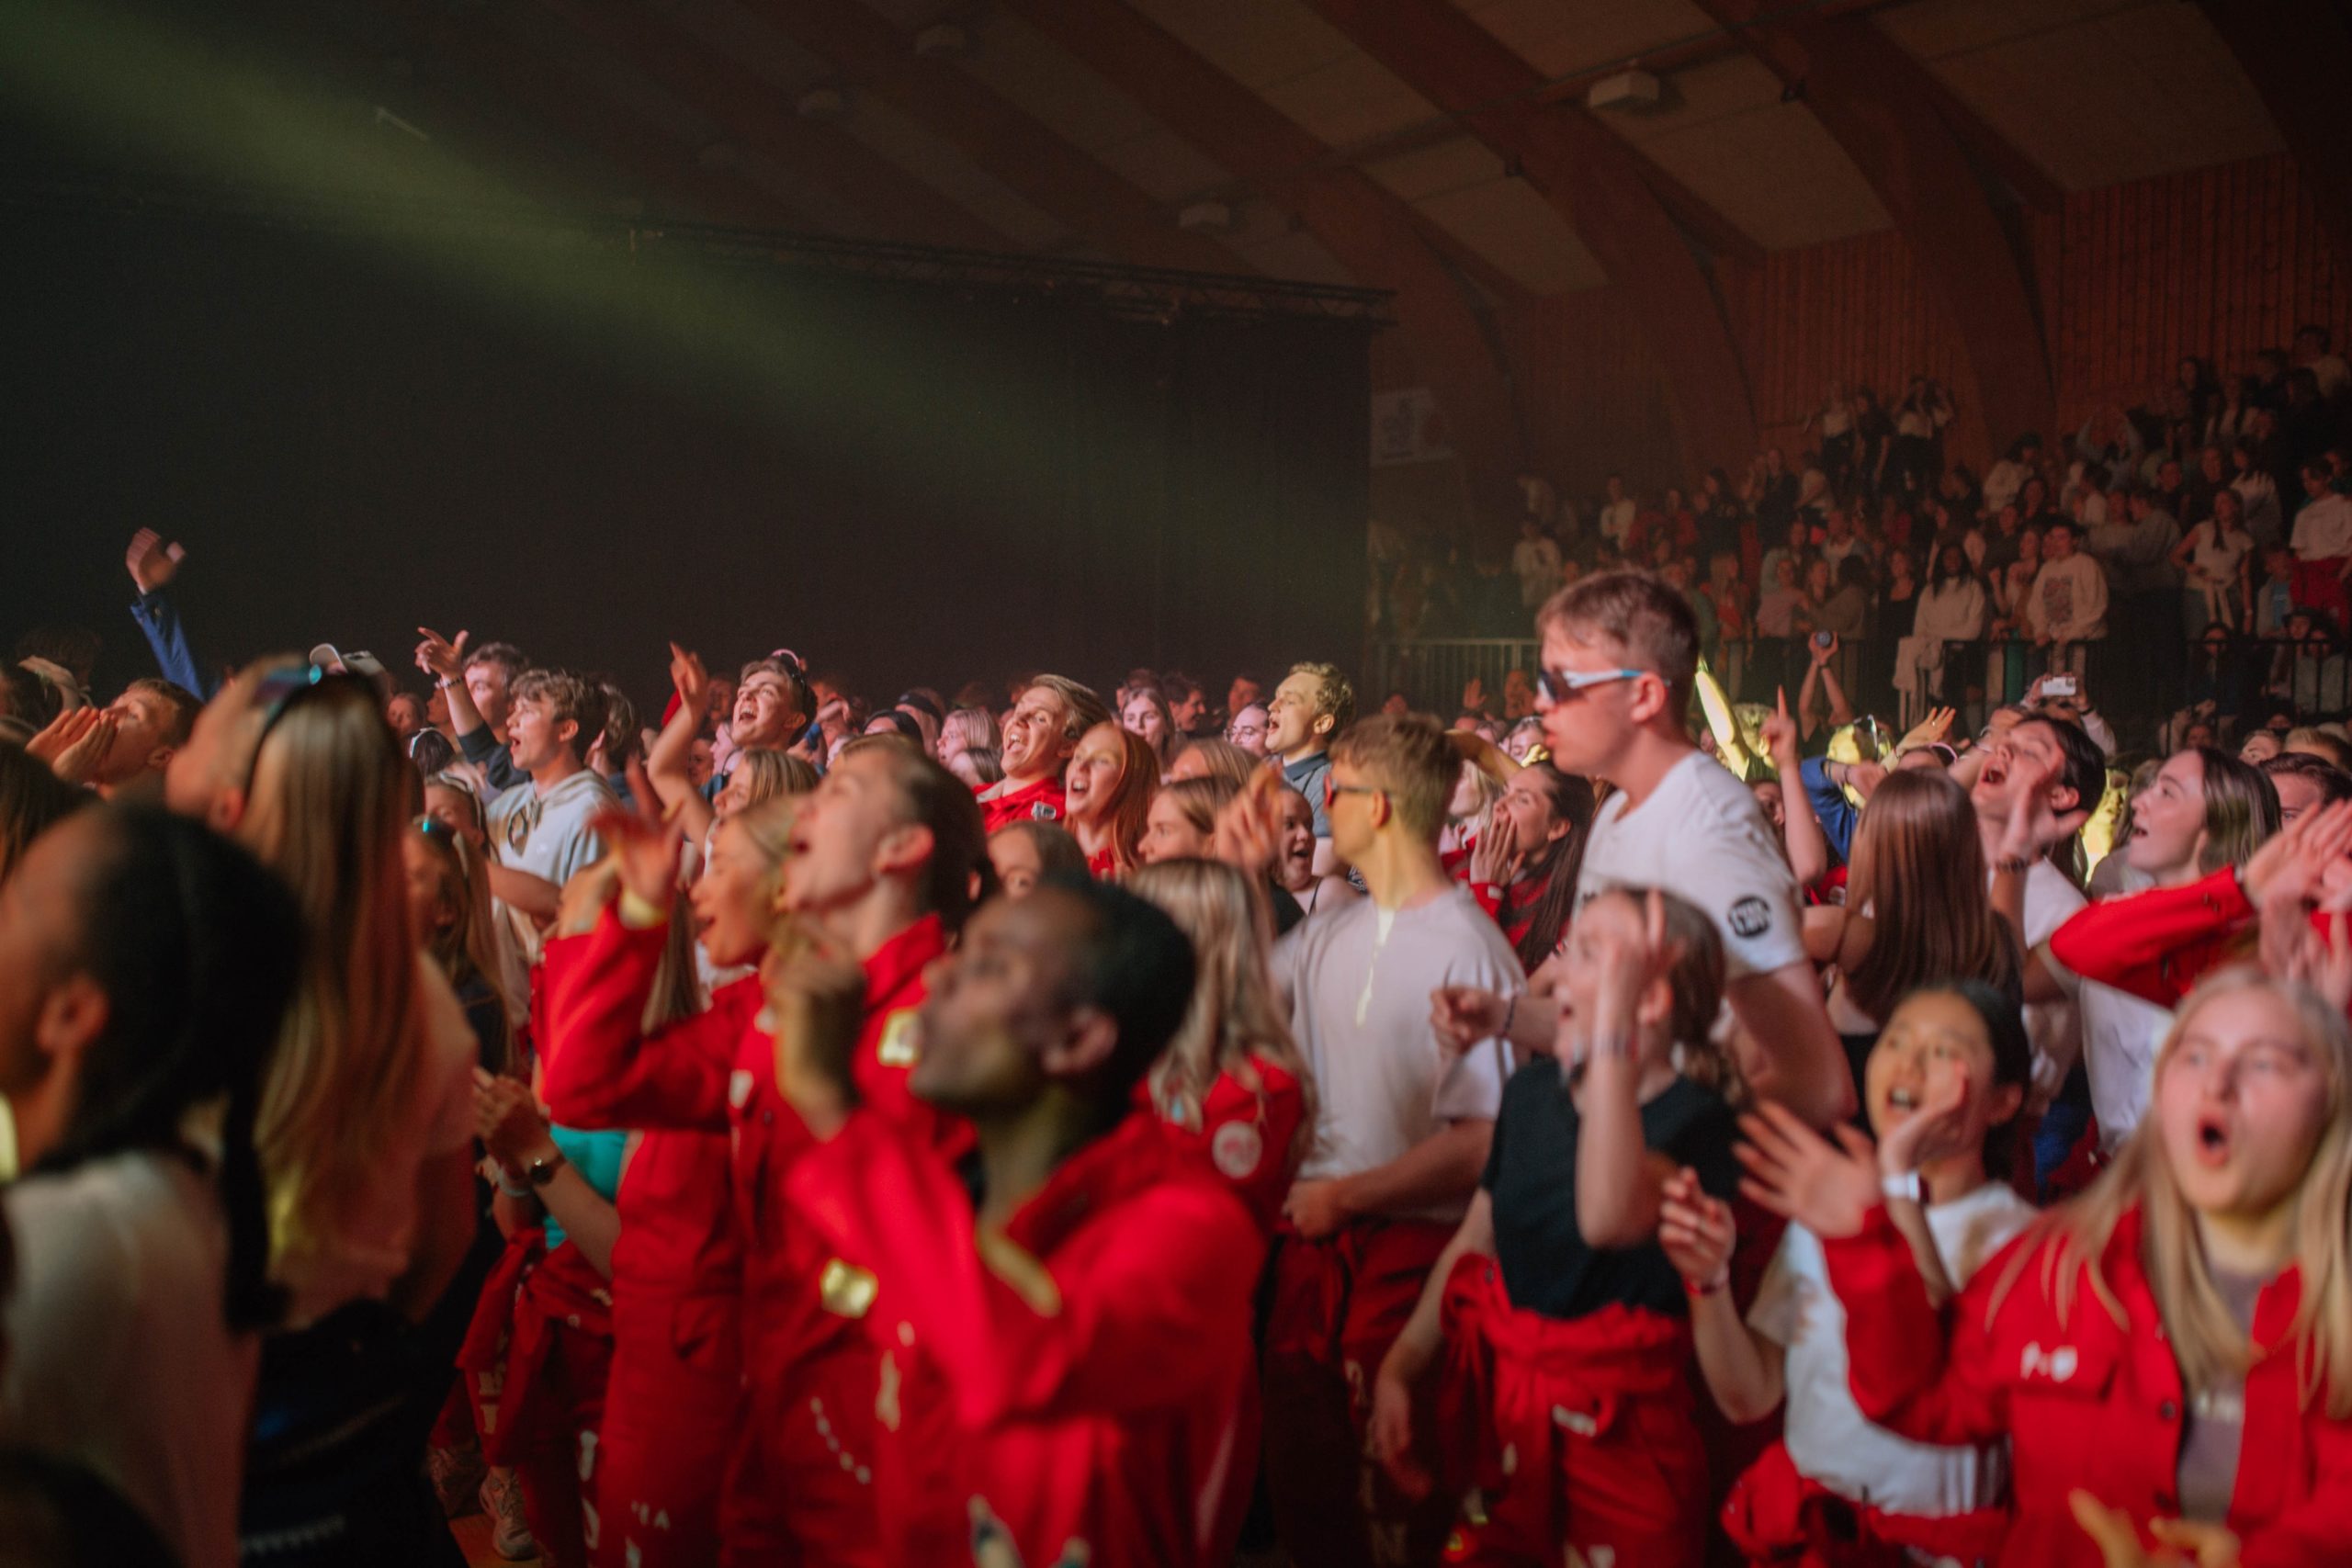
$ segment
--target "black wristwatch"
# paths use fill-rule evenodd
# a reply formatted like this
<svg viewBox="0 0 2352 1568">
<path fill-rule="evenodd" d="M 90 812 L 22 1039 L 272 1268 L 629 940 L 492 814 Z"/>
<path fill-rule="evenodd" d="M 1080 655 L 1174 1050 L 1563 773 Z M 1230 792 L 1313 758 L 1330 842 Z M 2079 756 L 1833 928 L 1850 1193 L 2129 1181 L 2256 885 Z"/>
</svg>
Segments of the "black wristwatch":
<svg viewBox="0 0 2352 1568">
<path fill-rule="evenodd" d="M 532 1189 L 542 1189 L 548 1186 L 567 1163 L 566 1157 L 560 1149 L 553 1149 L 547 1155 L 533 1159 L 526 1168 L 526 1179 Z"/>
</svg>

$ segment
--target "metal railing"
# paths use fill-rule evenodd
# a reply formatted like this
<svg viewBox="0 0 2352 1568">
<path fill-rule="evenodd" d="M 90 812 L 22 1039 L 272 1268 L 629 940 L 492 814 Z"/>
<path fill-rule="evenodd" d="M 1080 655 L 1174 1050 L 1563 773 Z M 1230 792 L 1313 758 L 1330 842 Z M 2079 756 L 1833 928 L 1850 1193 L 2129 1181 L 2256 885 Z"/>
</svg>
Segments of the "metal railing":
<svg viewBox="0 0 2352 1568">
<path fill-rule="evenodd" d="M 1515 669 L 1531 677 L 1536 667 L 1539 644 L 1532 638 L 1456 638 L 1374 639 L 1369 646 L 1364 682 L 1359 693 L 1359 708 L 1374 709 L 1393 693 L 1402 691 L 1416 710 L 1451 717 L 1460 710 L 1464 690 L 1472 678 L 1481 681 L 1490 697 L 1499 703 L 1507 672 Z"/>
</svg>

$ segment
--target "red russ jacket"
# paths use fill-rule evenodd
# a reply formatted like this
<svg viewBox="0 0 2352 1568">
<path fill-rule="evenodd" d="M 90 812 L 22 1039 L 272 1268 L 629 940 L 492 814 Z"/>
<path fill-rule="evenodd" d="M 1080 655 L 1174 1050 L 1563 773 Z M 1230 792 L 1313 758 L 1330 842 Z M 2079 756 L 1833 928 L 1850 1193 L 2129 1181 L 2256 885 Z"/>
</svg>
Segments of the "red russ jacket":
<svg viewBox="0 0 2352 1568">
<path fill-rule="evenodd" d="M 1847 1312 L 1851 1390 L 1865 1416 L 1902 1435 L 1932 1444 L 2011 1439 L 2015 1517 L 2002 1562 L 2041 1568 L 2102 1568 L 2103 1557 L 2069 1512 L 2068 1492 L 2080 1487 L 2140 1521 L 2179 1515 L 2177 1475 L 2187 1402 L 2140 1255 L 2141 1218 L 2134 1211 L 2119 1224 L 2100 1266 L 2128 1321 L 2119 1325 L 2085 1279 L 2077 1280 L 2065 1324 L 2060 1324 L 2042 1255 L 2058 1241 L 2032 1228 L 1983 1266 L 1951 1308 L 1949 1337 L 1931 1308 L 1902 1236 L 1879 1207 L 1858 1236 L 1824 1244 L 1832 1282 Z M 2242 1568 L 2315 1568 L 2352 1561 L 2352 1421 L 2335 1421 L 2301 1398 L 2295 1354 L 2280 1346 L 2301 1297 L 2299 1277 L 2291 1267 L 2258 1296 L 2252 1332 L 2260 1358 L 2247 1377 L 2241 1454 L 2226 1526 L 2243 1540 Z M 1988 1324 L 1988 1307 L 2022 1248 L 2033 1248 Z"/>
<path fill-rule="evenodd" d="M 1237 1470 L 1251 1463 L 1243 1415 L 1251 1373 L 1250 1303 L 1266 1247 L 1259 1227 L 1220 1177 L 1142 1114 L 1071 1156 L 1000 1235 L 978 1233 L 970 1195 L 951 1167 L 876 1116 L 859 1111 L 839 1136 L 802 1158 L 790 1183 L 795 1201 L 843 1255 L 876 1274 L 880 1289 L 867 1325 L 883 1351 L 876 1415 L 882 1430 L 876 1481 L 889 1562 L 909 1568 L 960 1563 L 1206 1568 L 1226 1545 L 1222 1510 Z"/>
<path fill-rule="evenodd" d="M 987 833 L 991 835 L 1013 822 L 1035 820 L 1060 823 L 1066 815 L 1066 796 L 1063 778 L 1057 774 L 1013 790 L 1006 781 L 986 786 L 976 793 Z"/>
</svg>

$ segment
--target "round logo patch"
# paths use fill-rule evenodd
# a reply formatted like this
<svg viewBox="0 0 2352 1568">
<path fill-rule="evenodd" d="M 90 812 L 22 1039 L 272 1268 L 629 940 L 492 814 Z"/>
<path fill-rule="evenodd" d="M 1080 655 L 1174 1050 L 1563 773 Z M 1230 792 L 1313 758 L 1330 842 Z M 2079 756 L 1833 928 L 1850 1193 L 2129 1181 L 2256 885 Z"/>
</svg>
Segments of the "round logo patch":
<svg viewBox="0 0 2352 1568">
<path fill-rule="evenodd" d="M 1765 933 L 1771 926 L 1771 914 L 1769 903 L 1759 897 L 1750 896 L 1737 900 L 1727 912 L 1727 922 L 1734 934 L 1744 939 L 1751 939 Z"/>
<path fill-rule="evenodd" d="M 1257 1170 L 1262 1157 L 1263 1141 L 1258 1128 L 1250 1123 L 1232 1122 L 1220 1127 L 1212 1139 L 1211 1156 L 1216 1167 L 1227 1179 L 1238 1181 L 1248 1179 Z"/>
</svg>

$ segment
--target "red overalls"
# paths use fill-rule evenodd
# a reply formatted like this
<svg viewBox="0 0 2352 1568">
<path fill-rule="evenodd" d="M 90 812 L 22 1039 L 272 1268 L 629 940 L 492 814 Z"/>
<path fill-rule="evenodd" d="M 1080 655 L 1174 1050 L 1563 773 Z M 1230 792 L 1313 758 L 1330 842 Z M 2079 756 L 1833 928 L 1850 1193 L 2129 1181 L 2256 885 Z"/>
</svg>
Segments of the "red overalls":
<svg viewBox="0 0 2352 1568">
<path fill-rule="evenodd" d="M 1014 822 L 1034 820 L 1060 823 L 1066 816 L 1066 799 L 1063 777 L 1057 773 L 1016 789 L 1009 789 L 1007 781 L 988 785 L 976 792 L 987 833 L 991 834 Z"/>
<path fill-rule="evenodd" d="M 613 1342 L 609 1284 L 571 1244 L 547 1251 L 543 1230 L 518 1230 L 485 1283 L 456 1363 L 474 1395 L 474 1413 L 488 1463 L 513 1466 L 522 1480 L 526 1516 L 543 1561 L 553 1568 L 583 1568 L 600 1533 L 591 1498 L 601 1443 L 600 1428 Z"/>
<path fill-rule="evenodd" d="M 1445 1550 L 1444 1562 L 1479 1564 L 1609 1563 L 1642 1568 L 1695 1568 L 1704 1554 L 1708 1471 L 1689 1372 L 1690 1334 L 1688 1321 L 1614 1303 L 1578 1319 L 1553 1319 L 1511 1306 L 1494 1258 L 1469 1255 L 1458 1260 L 1444 1295 L 1447 1404 L 1461 1414 L 1442 1421 L 1460 1443 L 1464 1426 L 1474 1434 L 1466 1478 L 1476 1489 Z"/>
<path fill-rule="evenodd" d="M 900 1568 L 1091 1563 L 1105 1568 L 1212 1568 L 1230 1551 L 1232 1478 L 1255 1461 L 1241 1418 L 1249 1369 L 1250 1303 L 1265 1246 L 1256 1224 L 1223 1181 L 1171 1142 L 1153 1117 L 1139 1114 L 1069 1157 L 1000 1233 L 978 1230 L 968 1191 L 948 1164 L 883 1118 L 860 1111 L 838 1136 L 802 1157 L 791 1181 L 792 1199 L 836 1247 L 880 1281 L 870 1326 L 880 1353 L 876 1388 L 887 1560 Z"/>
<path fill-rule="evenodd" d="M 785 1194 L 793 1168 L 815 1142 L 777 1088 L 775 1042 L 756 1026 L 740 1043 L 727 1094 L 736 1146 L 733 1171 L 737 1210 L 745 1244 L 742 1433 L 730 1464 L 721 1520 L 726 1562 L 858 1566 L 882 1561 L 872 1471 L 878 1353 L 861 1327 L 875 1293 L 872 1276 L 842 1261 Z M 927 915 L 896 935 L 866 960 L 865 1020 L 850 1066 L 864 1108 L 920 1143 L 954 1153 L 968 1145 L 969 1129 L 913 1099 L 905 1085 L 917 1054 L 916 1010 L 926 995 L 922 971 L 945 950 L 939 918 Z"/>
<path fill-rule="evenodd" d="M 640 1024 L 667 936 L 665 929 L 629 930 L 608 909 L 592 934 L 549 946 L 552 1031 L 542 1088 L 558 1122 L 582 1128 L 646 1127 L 616 1197 L 622 1226 L 613 1252 L 614 1351 L 600 1444 L 598 1562 L 607 1568 L 702 1568 L 718 1558 L 719 1486 L 736 1434 L 741 1371 L 739 1318 L 743 1261 L 734 1217 L 725 1122 L 726 1086 L 737 1044 L 763 999 L 755 976 L 719 987 L 704 1012 L 646 1035 Z M 558 965 L 558 950 L 578 946 Z"/>
<path fill-rule="evenodd" d="M 1368 1220 L 1351 1223 L 1328 1238 L 1309 1242 L 1283 1225 L 1273 1252 L 1273 1303 L 1266 1337 L 1263 1374 L 1267 1476 L 1278 1532 L 1298 1562 L 1321 1568 L 1428 1562 L 1445 1539 L 1453 1511 L 1442 1495 L 1410 1500 L 1366 1454 L 1373 1379 L 1416 1306 L 1429 1274 L 1454 1232 L 1453 1224 L 1419 1220 Z"/>
<path fill-rule="evenodd" d="M 2003 1562 L 2039 1568 L 2102 1568 L 2103 1555 L 2072 1518 L 2067 1495 L 2079 1487 L 2141 1521 L 2180 1514 L 2177 1480 L 2188 1400 L 2142 1260 L 2142 1218 L 2135 1209 L 2118 1224 L 2098 1266 L 2126 1320 L 2118 1325 L 2083 1271 L 2062 1322 L 2048 1254 L 2061 1239 L 2043 1226 L 2031 1227 L 1983 1266 L 1943 1315 L 1930 1307 L 1908 1247 L 1882 1208 L 1873 1209 L 1858 1236 L 1824 1242 L 1831 1280 L 1847 1312 L 1850 1387 L 1866 1417 L 1926 1443 L 1979 1442 L 2004 1436 L 2012 1442 L 2013 1517 Z M 2346 1562 L 2352 1537 L 2352 1421 L 2328 1418 L 2322 1395 L 2307 1404 L 2299 1387 L 2298 1356 L 2285 1338 L 2300 1302 L 2301 1278 L 2292 1265 L 2259 1293 L 2251 1331 L 2258 1359 L 2245 1378 L 2241 1455 L 2225 1526 L 2242 1540 L 2241 1568 L 2312 1568 Z"/>
<path fill-rule="evenodd" d="M 1936 1517 L 1893 1514 L 1844 1497 L 1797 1472 L 1784 1444 L 1777 1441 L 1736 1483 L 1718 1517 L 1732 1542 L 1755 1564 L 1783 1564 L 1792 1568 L 1915 1568 L 1914 1548 L 1931 1561 L 1950 1560 L 1964 1566 L 1998 1562 L 2007 1532 L 2007 1514 L 2004 1506 Z"/>
</svg>

